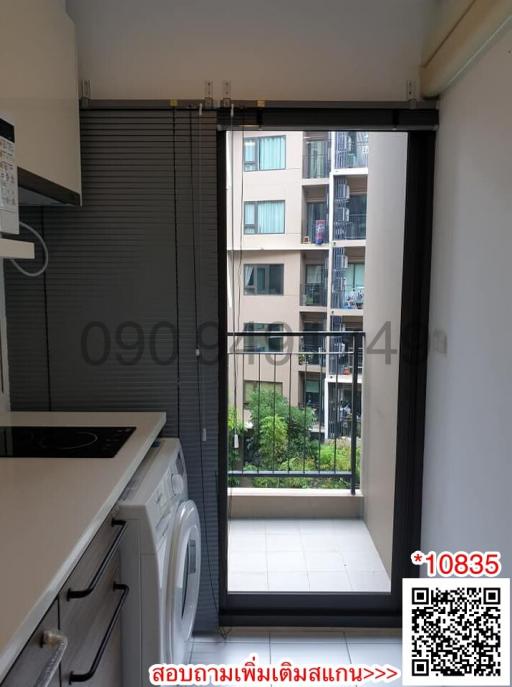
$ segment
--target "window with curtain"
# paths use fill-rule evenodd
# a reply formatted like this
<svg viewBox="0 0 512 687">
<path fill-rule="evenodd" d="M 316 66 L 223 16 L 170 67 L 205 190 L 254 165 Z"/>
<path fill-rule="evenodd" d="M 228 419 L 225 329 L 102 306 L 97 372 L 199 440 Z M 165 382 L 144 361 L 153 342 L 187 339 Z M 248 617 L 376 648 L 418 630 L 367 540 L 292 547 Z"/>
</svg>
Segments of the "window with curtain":
<svg viewBox="0 0 512 687">
<path fill-rule="evenodd" d="M 244 267 L 244 291 L 245 295 L 283 295 L 283 286 L 284 264 L 246 264 Z"/>
<path fill-rule="evenodd" d="M 244 337 L 244 351 L 249 352 L 283 352 L 283 336 L 275 333 L 283 333 L 283 324 L 279 323 L 261 323 L 251 322 L 244 324 L 244 332 L 253 333 L 253 335 Z"/>
<path fill-rule="evenodd" d="M 279 200 L 277 201 L 248 201 L 244 202 L 244 233 L 249 234 L 275 234 L 284 233 L 285 227 L 285 200 Z"/>
<path fill-rule="evenodd" d="M 304 170 L 306 178 L 324 178 L 329 176 L 328 143 L 327 139 L 319 139 L 317 140 L 310 140 L 306 141 L 305 154 L 305 168 Z"/>
<path fill-rule="evenodd" d="M 244 154 L 244 171 L 261 171 L 285 169 L 286 157 L 286 137 L 284 136 L 275 136 L 252 138 L 244 139 L 243 156 Z"/>
<path fill-rule="evenodd" d="M 304 382 L 304 399 L 305 405 L 314 409 L 318 412 L 320 410 L 321 396 L 321 384 L 319 379 L 305 379 Z"/>
<path fill-rule="evenodd" d="M 306 284 L 321 284 L 323 280 L 323 266 L 320 264 L 310 264 L 306 266 Z"/>
</svg>

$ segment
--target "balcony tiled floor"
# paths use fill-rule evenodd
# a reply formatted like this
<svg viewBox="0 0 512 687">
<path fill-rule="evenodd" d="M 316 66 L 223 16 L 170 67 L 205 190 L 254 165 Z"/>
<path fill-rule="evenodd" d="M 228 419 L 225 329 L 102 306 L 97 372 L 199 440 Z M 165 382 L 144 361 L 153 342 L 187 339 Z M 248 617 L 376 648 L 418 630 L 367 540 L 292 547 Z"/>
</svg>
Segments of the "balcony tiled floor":
<svg viewBox="0 0 512 687">
<path fill-rule="evenodd" d="M 383 665 L 387 664 L 401 668 L 401 637 L 399 632 L 391 630 L 362 630 L 340 631 L 336 630 L 294 629 L 251 630 L 244 628 L 228 628 L 225 638 L 217 634 L 194 637 L 190 663 L 236 663 L 245 661 L 250 655 L 257 653 L 259 663 L 270 663 L 277 666 L 285 658 L 299 665 L 323 664 L 328 665 L 354 664 Z M 403 683 L 399 679 L 392 683 L 394 687 L 399 687 Z M 374 686 L 381 683 L 367 683 Z"/>
<path fill-rule="evenodd" d="M 363 520 L 289 519 L 231 519 L 229 525 L 228 589 L 234 592 L 314 592 L 373 591 L 384 592 L 390 590 L 390 580 Z"/>
</svg>

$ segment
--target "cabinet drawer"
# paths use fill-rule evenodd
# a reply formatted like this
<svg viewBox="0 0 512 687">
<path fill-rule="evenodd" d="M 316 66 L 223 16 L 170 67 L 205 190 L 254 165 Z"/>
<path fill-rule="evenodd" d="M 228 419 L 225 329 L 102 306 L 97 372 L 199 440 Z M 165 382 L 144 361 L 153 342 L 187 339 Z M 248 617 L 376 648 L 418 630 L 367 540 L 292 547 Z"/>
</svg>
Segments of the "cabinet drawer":
<svg viewBox="0 0 512 687">
<path fill-rule="evenodd" d="M 52 605 L 26 645 L 8 674 L 2 683 L 2 687 L 34 687 L 42 671 L 55 653 L 55 647 L 43 643 L 43 636 L 45 631 L 57 631 L 59 626 L 58 619 L 58 605 L 56 600 Z M 60 687 L 58 667 L 52 680 L 48 683 L 49 687 Z"/>
<path fill-rule="evenodd" d="M 120 625 L 118 621 L 119 612 L 127 591 L 121 584 L 119 543 L 124 532 L 123 524 L 110 516 L 101 527 L 62 589 L 59 595 L 60 621 L 61 632 L 68 637 L 68 649 L 62 661 L 61 672 L 62 685 L 75 684 L 74 677 L 90 687 L 121 687 L 121 642 Z M 86 675 L 91 674 L 89 679 L 85 680 Z"/>
<path fill-rule="evenodd" d="M 72 677 L 89 673 L 94 665 L 96 656 L 101 656 L 94 675 L 85 683 L 91 687 L 116 686 L 121 687 L 121 666 L 120 623 L 115 621 L 110 637 L 105 638 L 110 625 L 123 598 L 123 589 L 116 587 L 120 582 L 120 558 L 117 552 L 94 591 L 87 598 L 68 600 L 60 598 L 61 609 L 67 608 L 65 614 L 61 611 L 61 623 L 62 631 L 68 638 L 68 649 L 61 665 L 62 685 L 68 685 Z M 104 650 L 101 646 L 105 641 Z"/>
</svg>

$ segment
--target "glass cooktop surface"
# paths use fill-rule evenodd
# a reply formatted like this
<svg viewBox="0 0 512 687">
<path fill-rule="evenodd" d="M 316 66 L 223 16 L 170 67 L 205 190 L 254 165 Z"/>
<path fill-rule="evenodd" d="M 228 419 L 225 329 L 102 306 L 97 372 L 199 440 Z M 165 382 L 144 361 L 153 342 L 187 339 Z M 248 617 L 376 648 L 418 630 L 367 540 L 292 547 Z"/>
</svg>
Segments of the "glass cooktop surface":
<svg viewBox="0 0 512 687">
<path fill-rule="evenodd" d="M 25 457 L 56 458 L 113 458 L 135 430 L 135 427 L 59 427 L 3 426 L 0 429 L 0 458 L 21 458 Z"/>
</svg>

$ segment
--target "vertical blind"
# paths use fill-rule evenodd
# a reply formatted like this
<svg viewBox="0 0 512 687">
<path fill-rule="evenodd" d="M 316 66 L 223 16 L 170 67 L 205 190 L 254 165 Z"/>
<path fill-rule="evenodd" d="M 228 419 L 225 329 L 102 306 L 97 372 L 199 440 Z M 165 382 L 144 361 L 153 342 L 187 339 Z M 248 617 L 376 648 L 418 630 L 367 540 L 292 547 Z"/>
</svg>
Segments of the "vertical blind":
<svg viewBox="0 0 512 687">
<path fill-rule="evenodd" d="M 28 279 L 6 264 L 6 296 L 9 330 L 11 400 L 13 410 L 167 411 L 164 436 L 180 436 L 184 449 L 191 497 L 197 503 L 202 523 L 203 555 L 200 596 L 196 630 L 210 630 L 217 626 L 219 557 L 217 546 L 218 387 L 217 338 L 218 318 L 216 113 L 184 110 L 91 109 L 81 111 L 83 208 L 26 209 L 22 213 L 23 219 L 42 232 L 49 249 L 49 267 L 42 277 Z M 197 344 L 202 352 L 198 362 L 195 353 Z"/>
</svg>

